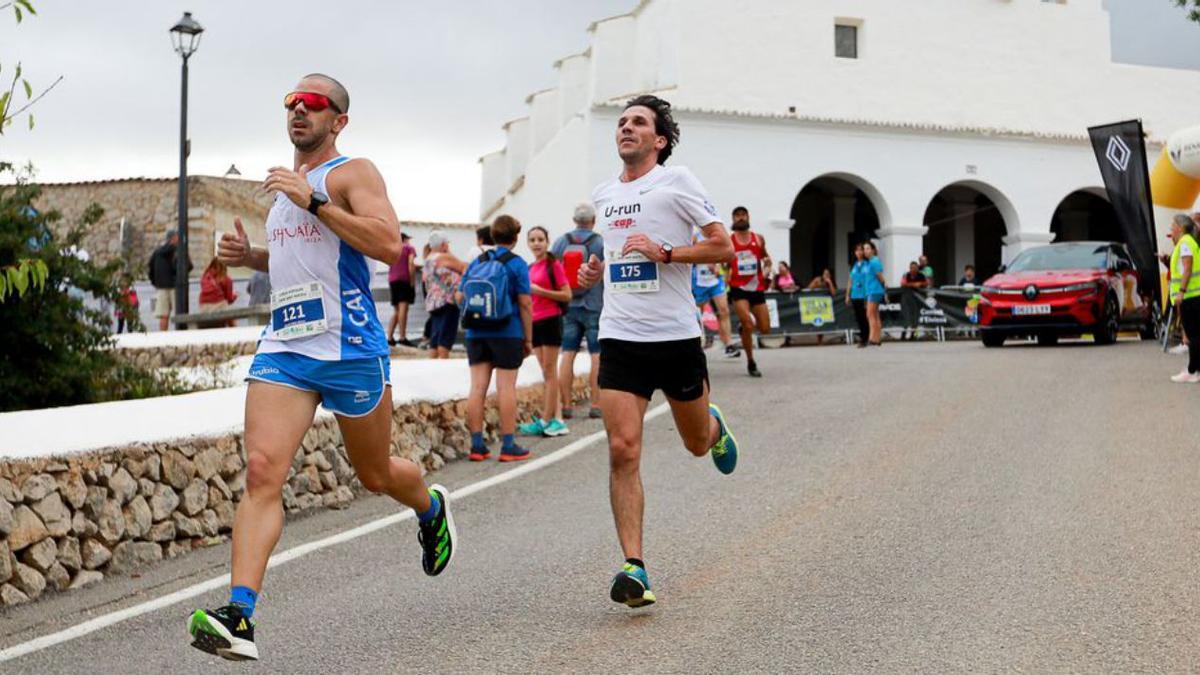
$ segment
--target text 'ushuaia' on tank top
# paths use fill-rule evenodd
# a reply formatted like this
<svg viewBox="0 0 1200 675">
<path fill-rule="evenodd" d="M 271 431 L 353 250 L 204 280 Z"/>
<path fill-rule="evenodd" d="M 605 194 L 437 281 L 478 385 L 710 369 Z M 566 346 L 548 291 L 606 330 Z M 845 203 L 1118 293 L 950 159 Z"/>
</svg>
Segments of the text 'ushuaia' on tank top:
<svg viewBox="0 0 1200 675">
<path fill-rule="evenodd" d="M 265 329 L 258 348 L 259 353 L 295 353 L 325 361 L 383 356 L 388 354 L 386 338 L 377 315 L 370 287 L 373 262 L 341 239 L 317 217 L 294 203 L 284 193 L 277 193 L 266 222 L 270 280 L 273 291 L 272 321 Z M 327 194 L 326 179 L 330 172 L 350 161 L 349 157 L 339 156 L 309 170 L 307 180 L 314 190 Z M 290 304 L 281 291 L 296 289 L 296 300 Z"/>
<path fill-rule="evenodd" d="M 691 288 L 692 265 L 682 263 L 658 264 L 639 254 L 621 255 L 626 239 L 633 234 L 644 234 L 657 246 L 668 243 L 675 248 L 691 246 L 693 228 L 719 222 L 716 210 L 702 185 L 687 168 L 656 165 L 654 169 L 634 181 L 622 182 L 618 176 L 601 184 L 593 191 L 592 199 L 598 215 L 596 231 L 600 233 L 605 247 L 604 302 L 599 329 L 599 338 L 643 342 L 656 342 L 700 337 Z"/>
</svg>

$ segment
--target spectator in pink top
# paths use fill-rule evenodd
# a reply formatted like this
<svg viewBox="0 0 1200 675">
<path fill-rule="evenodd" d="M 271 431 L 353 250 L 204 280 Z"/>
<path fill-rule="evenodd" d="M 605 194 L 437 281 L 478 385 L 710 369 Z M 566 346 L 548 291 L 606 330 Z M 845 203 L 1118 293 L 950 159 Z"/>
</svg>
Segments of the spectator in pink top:
<svg viewBox="0 0 1200 675">
<path fill-rule="evenodd" d="M 409 306 L 415 301 L 415 265 L 416 251 L 410 243 L 411 238 L 408 234 L 402 233 L 403 248 L 399 257 L 390 267 L 388 277 L 393 314 L 389 324 L 387 333 L 389 345 L 416 346 L 407 339 L 407 323 Z M 396 340 L 394 334 L 399 326 L 400 339 Z"/>
<path fill-rule="evenodd" d="M 529 268 L 532 309 L 533 332 L 532 341 L 535 355 L 542 370 L 544 381 L 544 398 L 542 414 L 520 428 L 521 433 L 530 435 L 560 436 L 570 432 L 561 418 L 561 402 L 557 372 L 557 364 L 562 338 L 562 324 L 563 306 L 571 300 L 572 292 L 569 286 L 564 265 L 549 250 L 548 232 L 544 227 L 538 226 L 531 229 L 527 236 L 527 243 L 536 260 Z"/>
</svg>

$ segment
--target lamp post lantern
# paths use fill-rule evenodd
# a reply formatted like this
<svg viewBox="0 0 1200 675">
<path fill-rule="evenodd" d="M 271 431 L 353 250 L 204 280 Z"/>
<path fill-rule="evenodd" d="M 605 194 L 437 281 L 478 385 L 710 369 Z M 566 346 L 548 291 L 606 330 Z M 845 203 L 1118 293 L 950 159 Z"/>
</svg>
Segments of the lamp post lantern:
<svg viewBox="0 0 1200 675">
<path fill-rule="evenodd" d="M 185 12 L 179 22 L 170 29 L 174 50 L 182 57 L 182 71 L 179 168 L 178 191 L 178 242 L 176 250 L 176 314 L 187 314 L 189 310 L 189 277 L 187 183 L 187 159 L 189 150 L 187 134 L 188 61 L 198 48 L 204 28 L 192 18 L 191 12 Z M 180 323 L 178 328 L 186 328 L 186 324 Z"/>
</svg>

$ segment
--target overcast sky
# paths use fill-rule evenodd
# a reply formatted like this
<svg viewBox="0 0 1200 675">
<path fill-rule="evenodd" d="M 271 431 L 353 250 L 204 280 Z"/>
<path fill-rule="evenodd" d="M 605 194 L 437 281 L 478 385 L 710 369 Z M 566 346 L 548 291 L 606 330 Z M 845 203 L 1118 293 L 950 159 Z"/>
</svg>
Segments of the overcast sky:
<svg viewBox="0 0 1200 675">
<path fill-rule="evenodd" d="M 352 122 L 338 145 L 346 155 L 371 157 L 381 167 L 400 217 L 415 220 L 473 221 L 478 217 L 480 155 L 503 147 L 502 123 L 525 113 L 524 96 L 555 83 L 553 60 L 586 48 L 590 21 L 631 10 L 637 0 L 463 0 L 455 2 L 360 0 L 322 1 L 162 0 L 83 2 L 33 0 L 40 15 L 15 28 L 10 16 L 0 17 L 0 80 L 18 58 L 34 85 L 46 85 L 61 73 L 66 80 L 34 108 L 38 127 L 31 132 L 15 125 L 0 141 L 0 160 L 36 163 L 40 180 L 53 181 L 178 174 L 179 58 L 171 51 L 168 30 L 188 8 L 206 29 L 199 52 L 192 58 L 189 114 L 190 174 L 221 175 L 234 162 L 247 178 L 261 178 L 269 166 L 291 162 L 281 100 L 300 74 L 318 70 L 334 74 L 345 82 L 352 96 Z M 1166 0 L 1106 0 L 1112 13 L 1114 57 L 1121 61 L 1200 68 L 1200 28 Z"/>
</svg>

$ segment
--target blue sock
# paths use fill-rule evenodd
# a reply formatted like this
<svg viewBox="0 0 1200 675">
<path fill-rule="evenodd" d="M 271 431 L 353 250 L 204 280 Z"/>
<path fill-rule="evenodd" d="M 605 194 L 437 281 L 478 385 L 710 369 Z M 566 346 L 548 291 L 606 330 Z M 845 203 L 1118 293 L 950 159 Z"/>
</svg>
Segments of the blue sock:
<svg viewBox="0 0 1200 675">
<path fill-rule="evenodd" d="M 248 618 L 252 617 L 255 610 L 258 593 L 249 587 L 241 586 L 233 586 L 230 592 L 230 604 L 236 605 L 241 609 L 244 616 Z"/>
<path fill-rule="evenodd" d="M 485 447 L 482 432 L 471 432 L 471 449 L 482 449 Z"/>
<path fill-rule="evenodd" d="M 440 508 L 440 501 L 436 493 L 430 491 L 430 499 L 431 503 L 429 509 L 424 512 L 421 512 L 417 514 L 419 522 L 428 522 L 438 515 Z"/>
<path fill-rule="evenodd" d="M 514 448 L 515 445 L 514 436 L 513 434 L 503 434 L 502 439 L 502 449 L 506 450 Z"/>
</svg>

